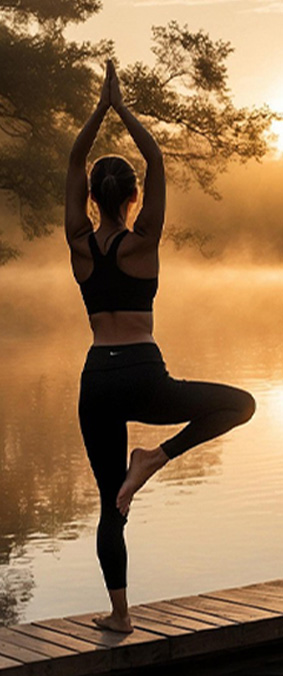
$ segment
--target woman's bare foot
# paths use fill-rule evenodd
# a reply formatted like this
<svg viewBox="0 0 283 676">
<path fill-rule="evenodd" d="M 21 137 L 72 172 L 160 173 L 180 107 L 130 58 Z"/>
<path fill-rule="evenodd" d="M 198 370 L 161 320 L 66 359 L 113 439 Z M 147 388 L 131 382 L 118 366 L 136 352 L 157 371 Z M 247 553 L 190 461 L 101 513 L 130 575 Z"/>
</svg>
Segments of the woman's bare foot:
<svg viewBox="0 0 283 676">
<path fill-rule="evenodd" d="M 129 615 L 122 617 L 115 615 L 115 613 L 105 616 L 99 616 L 95 617 L 92 621 L 100 628 L 118 632 L 127 633 L 133 633 L 133 627 L 131 623 L 131 620 Z"/>
<path fill-rule="evenodd" d="M 149 451 L 141 448 L 134 449 L 131 454 L 130 463 L 126 478 L 119 491 L 117 496 L 116 505 L 122 515 L 126 515 L 129 509 L 130 504 L 134 494 L 141 488 L 152 475 L 166 463 L 169 459 L 161 447 L 160 446 L 155 449 Z"/>
</svg>

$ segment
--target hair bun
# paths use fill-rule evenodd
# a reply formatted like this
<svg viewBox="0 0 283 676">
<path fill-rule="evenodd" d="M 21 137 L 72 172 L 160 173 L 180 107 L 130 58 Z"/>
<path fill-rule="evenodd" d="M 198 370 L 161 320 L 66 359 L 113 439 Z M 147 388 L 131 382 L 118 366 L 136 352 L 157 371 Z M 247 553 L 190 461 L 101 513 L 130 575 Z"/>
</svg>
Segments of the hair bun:
<svg viewBox="0 0 283 676">
<path fill-rule="evenodd" d="M 101 194 L 104 199 L 106 199 L 117 200 L 119 203 L 120 192 L 118 184 L 116 178 L 113 174 L 106 174 L 106 175 L 103 179 L 101 185 Z"/>
<path fill-rule="evenodd" d="M 112 174 L 107 174 L 103 179 L 101 184 L 102 190 L 105 186 L 105 188 L 109 188 L 108 189 L 117 185 L 117 181 L 115 176 Z"/>
</svg>

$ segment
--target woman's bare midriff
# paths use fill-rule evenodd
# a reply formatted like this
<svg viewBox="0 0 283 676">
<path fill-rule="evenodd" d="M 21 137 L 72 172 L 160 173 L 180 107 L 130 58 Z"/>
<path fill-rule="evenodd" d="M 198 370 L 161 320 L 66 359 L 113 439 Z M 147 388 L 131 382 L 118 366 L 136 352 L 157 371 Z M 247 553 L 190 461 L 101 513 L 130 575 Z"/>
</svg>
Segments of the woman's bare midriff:
<svg viewBox="0 0 283 676">
<path fill-rule="evenodd" d="M 148 342 L 155 342 L 153 335 L 153 313 L 150 311 L 115 311 L 113 312 L 104 312 L 96 313 L 90 316 L 90 322 L 94 337 L 94 346 L 128 344 Z"/>
</svg>

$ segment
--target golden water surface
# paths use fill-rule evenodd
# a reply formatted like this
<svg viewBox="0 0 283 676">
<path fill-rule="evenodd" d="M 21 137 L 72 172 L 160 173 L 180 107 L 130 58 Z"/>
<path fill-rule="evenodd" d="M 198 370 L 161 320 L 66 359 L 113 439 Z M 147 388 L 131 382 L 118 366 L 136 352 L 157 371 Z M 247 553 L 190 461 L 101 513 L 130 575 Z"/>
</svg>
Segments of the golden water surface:
<svg viewBox="0 0 283 676">
<path fill-rule="evenodd" d="M 282 577 L 283 540 L 282 535 L 283 491 L 283 269 L 193 268 L 171 269 L 169 262 L 163 273 L 162 286 L 156 302 L 155 336 L 171 374 L 182 378 L 226 382 L 246 388 L 257 398 L 257 412 L 249 423 L 176 459 L 164 467 L 137 495 L 133 503 L 127 529 L 129 556 L 129 596 L 131 604 Z M 0 413 L 1 417 L 0 532 L 1 622 L 9 623 L 109 608 L 108 602 L 95 552 L 95 529 L 99 513 L 98 493 L 83 446 L 77 419 L 77 400 L 80 371 L 92 338 L 74 285 L 61 287 L 61 309 L 51 296 L 60 282 L 50 274 L 50 278 L 40 280 L 37 299 L 31 304 L 28 290 L 20 313 L 8 308 L 2 335 Z M 151 426 L 129 423 L 129 450 L 136 445 L 153 447 L 183 426 Z M 47 309 L 58 319 L 52 331 L 45 316 L 39 320 L 38 310 L 44 289 Z"/>
</svg>

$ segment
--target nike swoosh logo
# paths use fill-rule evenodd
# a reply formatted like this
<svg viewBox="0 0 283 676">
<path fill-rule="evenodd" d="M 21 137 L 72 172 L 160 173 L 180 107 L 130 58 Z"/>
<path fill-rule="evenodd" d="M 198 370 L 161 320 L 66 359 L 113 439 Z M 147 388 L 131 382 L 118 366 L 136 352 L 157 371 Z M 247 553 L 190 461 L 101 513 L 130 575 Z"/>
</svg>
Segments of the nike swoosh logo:
<svg viewBox="0 0 283 676">
<path fill-rule="evenodd" d="M 114 356 L 120 354 L 120 352 L 116 352 L 110 351 L 110 356 Z"/>
</svg>

